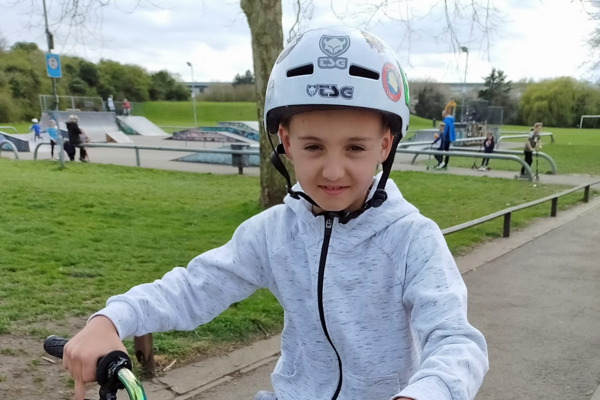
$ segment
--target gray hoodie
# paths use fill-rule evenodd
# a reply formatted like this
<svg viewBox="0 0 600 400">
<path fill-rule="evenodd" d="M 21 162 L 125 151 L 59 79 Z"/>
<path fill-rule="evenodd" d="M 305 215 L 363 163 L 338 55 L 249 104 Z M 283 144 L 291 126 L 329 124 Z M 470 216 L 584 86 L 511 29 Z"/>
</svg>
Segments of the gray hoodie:
<svg viewBox="0 0 600 400">
<path fill-rule="evenodd" d="M 344 225 L 329 216 L 313 216 L 309 202 L 286 197 L 283 205 L 273 207 L 251 218 L 240 225 L 228 243 L 194 258 L 186 268 L 175 268 L 153 283 L 136 286 L 125 294 L 109 298 L 106 309 L 99 311 L 113 321 L 121 338 L 166 330 L 190 330 L 211 320 L 231 304 L 247 297 L 258 288 L 266 287 L 275 295 L 285 311 L 281 355 L 272 375 L 273 393 L 260 392 L 255 399 L 274 400 L 310 399 L 315 400 L 386 400 L 399 396 L 411 397 L 418 400 L 473 399 L 488 368 L 486 343 L 482 334 L 468 323 L 466 288 L 438 226 L 404 199 L 392 180 L 386 184 L 387 199 L 380 208 L 372 208 Z"/>
</svg>

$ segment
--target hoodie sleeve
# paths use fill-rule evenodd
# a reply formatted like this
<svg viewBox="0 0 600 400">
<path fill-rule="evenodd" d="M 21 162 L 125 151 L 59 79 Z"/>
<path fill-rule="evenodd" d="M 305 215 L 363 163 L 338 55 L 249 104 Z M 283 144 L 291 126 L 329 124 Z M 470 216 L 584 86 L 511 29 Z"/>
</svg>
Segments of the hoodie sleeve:
<svg viewBox="0 0 600 400">
<path fill-rule="evenodd" d="M 231 304 L 247 297 L 259 288 L 267 286 L 267 278 L 264 272 L 267 268 L 266 248 L 264 231 L 257 215 L 240 225 L 229 242 L 223 246 L 209 251 L 193 259 L 186 268 L 178 267 L 165 274 L 162 278 L 151 283 L 143 284 L 134 287 L 124 294 L 109 298 L 106 307 L 92 316 L 103 315 L 109 318 L 115 325 L 121 339 L 132 335 L 139 336 L 153 332 L 172 330 L 191 330 L 200 325 L 208 322 L 222 312 Z"/>
<path fill-rule="evenodd" d="M 431 399 L 465 400 L 474 398 L 488 369 L 487 347 L 483 335 L 467 322 L 467 289 L 438 227 L 431 220 L 426 220 L 422 225 L 414 228 L 415 233 L 408 250 L 403 300 L 421 350 L 421 361 L 419 369 L 411 378 L 408 386 L 398 395 L 420 400 Z"/>
</svg>

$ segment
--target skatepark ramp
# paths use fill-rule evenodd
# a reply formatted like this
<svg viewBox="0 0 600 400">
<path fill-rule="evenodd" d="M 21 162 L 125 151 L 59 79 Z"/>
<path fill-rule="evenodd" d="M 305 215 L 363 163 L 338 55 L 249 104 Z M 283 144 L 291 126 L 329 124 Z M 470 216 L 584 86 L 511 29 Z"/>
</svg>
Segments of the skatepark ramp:
<svg viewBox="0 0 600 400">
<path fill-rule="evenodd" d="M 151 136 L 168 137 L 169 135 L 161 129 L 146 118 L 141 116 L 117 116 L 117 122 L 120 126 L 121 130 L 129 134 L 137 134 L 143 136 Z"/>
<path fill-rule="evenodd" d="M 47 119 L 52 118 L 56 121 L 60 130 L 66 132 L 66 123 L 72 114 L 78 117 L 78 125 L 85 131 L 91 142 L 98 142 L 103 143 L 108 141 L 112 141 L 118 143 L 133 143 L 130 139 L 121 132 L 116 122 L 116 118 L 114 112 L 57 111 L 51 111 L 42 116 L 42 130 Z"/>
<path fill-rule="evenodd" d="M 10 134 L 4 131 L 0 131 L 0 143 L 6 141 L 4 142 L 9 142 L 20 152 L 30 152 L 30 144 L 29 140 L 31 135 L 27 134 Z"/>
</svg>

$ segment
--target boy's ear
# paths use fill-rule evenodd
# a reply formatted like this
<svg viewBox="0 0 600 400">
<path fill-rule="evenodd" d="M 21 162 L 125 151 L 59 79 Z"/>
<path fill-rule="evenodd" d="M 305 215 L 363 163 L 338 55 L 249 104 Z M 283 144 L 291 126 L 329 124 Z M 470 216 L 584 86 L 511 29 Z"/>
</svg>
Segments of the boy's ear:
<svg viewBox="0 0 600 400">
<path fill-rule="evenodd" d="M 393 141 L 393 137 L 389 128 L 388 128 L 384 134 L 381 144 L 380 160 L 379 161 L 380 164 L 384 162 L 387 158 L 391 150 L 392 143 Z"/>
<path fill-rule="evenodd" d="M 278 136 L 282 145 L 283 145 L 285 151 L 285 155 L 288 160 L 293 161 L 293 157 L 291 149 L 289 130 L 285 128 L 281 123 L 279 126 L 278 132 Z"/>
</svg>

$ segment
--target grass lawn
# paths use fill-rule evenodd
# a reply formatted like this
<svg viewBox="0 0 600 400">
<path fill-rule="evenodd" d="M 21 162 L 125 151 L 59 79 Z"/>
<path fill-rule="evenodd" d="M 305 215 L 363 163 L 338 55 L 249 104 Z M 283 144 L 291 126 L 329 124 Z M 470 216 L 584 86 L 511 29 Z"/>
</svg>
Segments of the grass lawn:
<svg viewBox="0 0 600 400">
<path fill-rule="evenodd" d="M 0 333 L 32 334 L 41 338 L 57 329 L 64 335 L 74 334 L 68 320 L 73 317 L 83 318 L 101 307 L 109 296 L 126 291 L 131 286 L 156 279 L 175 266 L 184 266 L 197 254 L 225 243 L 239 223 L 258 212 L 259 178 L 246 176 L 222 176 L 93 164 L 71 164 L 63 171 L 50 161 L 15 161 L 0 157 L 2 212 L 0 216 L 0 276 Z M 540 184 L 534 188 L 529 182 L 393 171 L 392 176 L 406 197 L 443 228 L 559 191 L 564 188 Z M 246 300 L 234 305 L 213 321 L 191 332 L 172 332 L 153 335 L 157 354 L 178 359 L 214 352 L 278 331 L 282 323 L 282 310 L 268 291 L 261 290 Z M 501 235 L 502 223 L 501 219 L 447 237 L 448 242 L 455 255 L 477 242 Z M 548 204 L 514 214 L 512 223 L 520 227 L 532 218 L 550 214 Z M 563 208 L 580 200 L 582 192 L 558 201 Z"/>
</svg>

